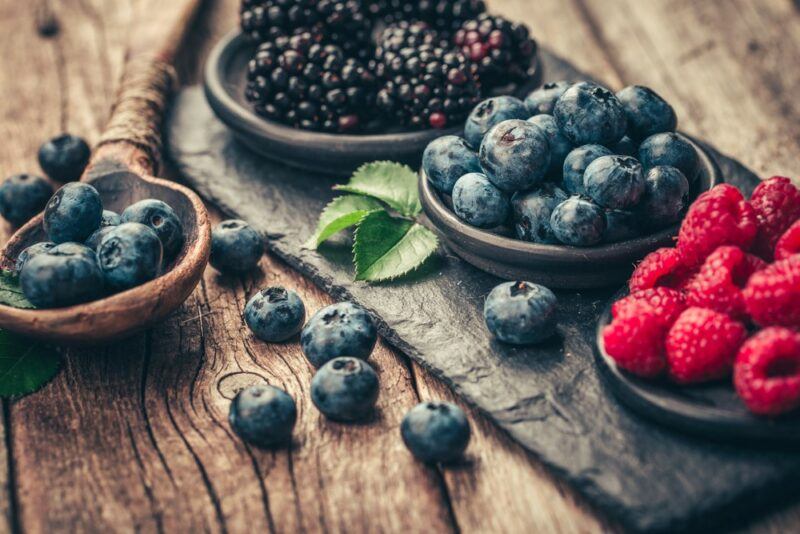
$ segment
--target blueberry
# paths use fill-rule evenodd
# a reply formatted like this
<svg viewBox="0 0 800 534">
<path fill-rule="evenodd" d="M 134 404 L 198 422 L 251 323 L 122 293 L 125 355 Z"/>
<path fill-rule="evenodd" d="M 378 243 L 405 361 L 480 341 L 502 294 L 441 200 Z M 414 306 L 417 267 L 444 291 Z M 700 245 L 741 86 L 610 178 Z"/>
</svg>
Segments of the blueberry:
<svg viewBox="0 0 800 534">
<path fill-rule="evenodd" d="M 361 359 L 353 357 L 338 357 L 328 362 L 317 371 L 311 382 L 311 397 L 314 404 L 327 418 L 337 421 L 347 422 L 363 420 L 371 414 L 379 394 L 379 381 L 378 376 L 369 364 Z"/>
<path fill-rule="evenodd" d="M 553 244 L 558 242 L 550 226 L 550 217 L 556 206 L 568 198 L 567 194 L 553 184 L 545 183 L 537 189 L 530 191 L 516 193 L 512 198 L 511 202 L 516 234 L 520 239 L 539 243 Z"/>
<path fill-rule="evenodd" d="M 32 245 L 24 249 L 18 256 L 15 265 L 15 269 L 17 273 L 21 272 L 25 264 L 32 258 L 41 253 L 49 251 L 57 245 L 52 242 L 41 242 Z"/>
<path fill-rule="evenodd" d="M 645 178 L 645 192 L 641 203 L 638 207 L 638 213 L 643 224 L 652 228 L 662 228 L 679 221 L 684 209 L 689 205 L 689 184 L 687 179 L 681 171 L 674 167 L 660 166 L 650 169 Z"/>
<path fill-rule="evenodd" d="M 86 247 L 75 243 L 66 243 L 57 246 L 48 251 L 39 253 L 27 261 L 20 274 L 20 283 L 24 294 L 28 300 L 38 308 L 56 308 L 65 307 L 94 300 L 102 294 L 104 281 L 102 272 L 98 264 L 95 253 Z"/>
<path fill-rule="evenodd" d="M 555 334 L 557 299 L 553 292 L 544 286 L 523 281 L 503 283 L 494 288 L 486 299 L 484 307 L 484 317 L 488 330 L 499 340 L 508 344 L 525 345 L 539 343 Z"/>
<path fill-rule="evenodd" d="M 248 326 L 258 338 L 266 342 L 277 343 L 285 341 L 296 335 L 302 329 L 306 314 L 305 307 L 297 293 L 279 286 L 264 289 L 255 294 L 248 302 L 245 308 L 245 320 Z"/>
<path fill-rule="evenodd" d="M 683 173 L 689 181 L 693 182 L 699 171 L 699 157 L 693 145 L 687 140 L 678 134 L 671 132 L 656 134 L 644 140 L 639 148 L 639 159 L 646 171 L 657 166 L 670 166 L 675 167 Z"/>
<path fill-rule="evenodd" d="M 642 166 L 635 158 L 617 155 L 600 157 L 591 163 L 584 174 L 584 185 L 586 194 L 603 207 L 614 209 L 625 209 L 635 206 L 640 200 L 644 192 L 644 178 Z"/>
<path fill-rule="evenodd" d="M 560 204 L 555 208 L 551 217 L 551 226 L 555 235 L 559 241 L 567 245 L 583 247 L 594 245 L 602 241 L 607 224 L 603 210 L 591 201 L 577 196 L 573 196 Z"/>
<path fill-rule="evenodd" d="M 469 145 L 477 149 L 489 130 L 501 122 L 512 119 L 525 119 L 530 115 L 524 103 L 517 98 L 509 96 L 500 96 L 485 100 L 477 105 L 470 114 L 465 125 L 465 137 Z"/>
<path fill-rule="evenodd" d="M 423 154 L 422 166 L 430 183 L 439 191 L 446 194 L 451 194 L 455 182 L 463 175 L 474 172 L 481 172 L 480 164 L 477 153 L 472 150 L 464 139 L 456 136 L 445 136 L 434 140 L 426 148 Z"/>
<path fill-rule="evenodd" d="M 91 151 L 87 143 L 82 138 L 68 134 L 63 134 L 46 142 L 40 147 L 38 155 L 40 166 L 51 179 L 62 183 L 76 181 L 81 177 L 90 159 Z"/>
<path fill-rule="evenodd" d="M 162 201 L 154 199 L 148 199 L 137 202 L 125 209 L 121 216 L 123 222 L 136 222 L 147 225 L 154 230 L 162 242 L 165 258 L 170 259 L 174 257 L 183 245 L 184 239 L 182 222 L 176 213 L 169 205 Z"/>
<path fill-rule="evenodd" d="M 545 114 L 539 114 L 528 119 L 529 122 L 539 127 L 547 137 L 550 149 L 550 162 L 547 173 L 553 175 L 560 176 L 563 168 L 564 160 L 573 147 L 569 140 L 559 129 L 553 116 Z"/>
<path fill-rule="evenodd" d="M 119 226 L 114 227 L 103 237 L 97 250 L 97 255 L 100 266 L 104 274 L 107 286 L 112 289 L 121 291 L 135 287 L 153 279 L 158 275 L 163 257 L 163 248 L 158 237 L 152 229 L 140 223 L 125 223 Z"/>
<path fill-rule="evenodd" d="M 634 239 L 640 235 L 639 226 L 639 220 L 634 212 L 625 210 L 606 210 L 605 216 L 607 224 L 604 236 L 604 241 L 608 243 L 614 243 Z"/>
<path fill-rule="evenodd" d="M 501 190 L 508 192 L 532 188 L 542 182 L 550 165 L 550 147 L 547 137 L 540 127 L 523 120 L 509 120 L 497 124 L 487 133 L 480 147 L 480 157 L 481 165 L 490 181 Z"/>
<path fill-rule="evenodd" d="M 572 84 L 566 81 L 559 81 L 546 84 L 530 93 L 524 101 L 530 115 L 547 114 L 552 114 L 555 104 L 558 99 Z"/>
<path fill-rule="evenodd" d="M 601 157 L 614 154 L 609 149 L 601 145 L 595 144 L 591 144 L 576 148 L 569 153 L 564 161 L 563 170 L 562 186 L 564 190 L 572 194 L 585 194 L 585 190 L 583 180 L 585 172 L 588 167 L 592 162 Z"/>
<path fill-rule="evenodd" d="M 121 225 L 121 217 L 115 212 L 108 210 L 104 210 L 102 215 L 100 227 L 89 236 L 84 244 L 96 252 L 104 237 L 115 227 Z"/>
<path fill-rule="evenodd" d="M 457 216 L 469 224 L 481 228 L 492 228 L 503 224 L 507 221 L 509 213 L 509 201 L 506 195 L 492 184 L 484 174 L 478 173 L 471 173 L 463 176 L 457 181 L 453 189 L 452 196 L 454 210 Z"/>
<path fill-rule="evenodd" d="M 52 186 L 43 178 L 27 174 L 19 174 L 8 178 L 0 187 L 0 214 L 13 225 L 19 226 L 28 221 L 44 209 L 53 192 Z"/>
<path fill-rule="evenodd" d="M 94 187 L 83 183 L 70 183 L 61 187 L 49 201 L 44 214 L 44 228 L 49 236 L 50 240 L 56 243 L 73 242 L 83 242 L 100 226 L 103 209 L 100 195 Z"/>
<path fill-rule="evenodd" d="M 222 272 L 243 273 L 255 269 L 264 253 L 264 240 L 258 232 L 245 222 L 241 220 L 229 220 L 221 223 L 213 229 L 210 262 L 213 267 Z"/>
<path fill-rule="evenodd" d="M 297 418 L 297 411 L 295 402 L 291 396 L 284 391 L 274 386 L 261 384 L 248 387 L 239 392 L 231 403 L 229 414 L 229 422 L 234 431 L 245 441 L 259 447 L 270 448 L 290 442 L 292 434 Z"/>
<path fill-rule="evenodd" d="M 590 144 L 600 144 L 606 146 L 613 146 L 626 134 L 626 117 L 622 105 L 614 94 L 607 89 L 591 82 L 582 82 L 573 85 L 563 93 L 556 103 L 554 110 L 554 115 L 560 128 L 575 146 Z"/>
<path fill-rule="evenodd" d="M 426 463 L 451 463 L 460 459 L 467 447 L 471 436 L 471 432 L 468 420 L 463 410 L 453 403 L 440 402 L 426 402 L 419 404 L 413 408 L 404 416 L 401 426 L 401 433 L 404 443 L 416 458 Z"/>
<path fill-rule="evenodd" d="M 304 353 L 310 362 L 316 367 L 320 367 L 330 360 L 342 356 L 348 356 L 365 359 L 369 357 L 377 340 L 377 331 L 369 314 L 361 307 L 349 302 L 334 304 L 320 310 L 311 318 L 303 329 L 301 335 L 301 345 Z"/>
<path fill-rule="evenodd" d="M 630 138 L 640 141 L 650 136 L 658 133 L 674 131 L 677 126 L 677 119 L 674 109 L 660 96 L 649 88 L 636 85 L 626 87 L 615 94 L 624 108 L 627 120 L 627 131 Z"/>
<path fill-rule="evenodd" d="M 638 144 L 629 137 L 625 135 L 619 142 L 614 145 L 613 149 L 613 153 L 618 155 L 622 155 L 636 157 L 638 153 Z"/>
</svg>

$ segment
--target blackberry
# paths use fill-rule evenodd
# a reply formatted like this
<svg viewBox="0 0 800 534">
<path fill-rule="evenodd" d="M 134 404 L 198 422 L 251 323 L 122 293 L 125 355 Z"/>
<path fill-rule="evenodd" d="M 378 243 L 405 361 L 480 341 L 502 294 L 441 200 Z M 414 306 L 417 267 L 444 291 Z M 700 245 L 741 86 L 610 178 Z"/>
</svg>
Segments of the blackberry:
<svg viewBox="0 0 800 534">
<path fill-rule="evenodd" d="M 441 33 L 443 37 L 448 38 L 460 28 L 463 22 L 478 16 L 486 11 L 485 1 L 481 0 L 372 0 L 365 3 L 367 14 L 372 18 L 390 24 L 402 21 L 420 21 L 428 24 Z"/>
<path fill-rule="evenodd" d="M 398 53 L 405 48 L 418 48 L 424 45 L 430 45 L 440 47 L 447 47 L 447 42 L 440 37 L 439 33 L 424 22 L 417 22 L 401 21 L 386 28 L 379 35 L 375 56 L 378 61 L 382 60 L 386 57 L 387 53 Z"/>
<path fill-rule="evenodd" d="M 375 78 L 357 59 L 345 57 L 341 47 L 317 43 L 308 31 L 290 38 L 282 37 L 261 44 L 248 65 L 248 75 L 245 96 L 260 116 L 295 127 L 309 130 L 332 132 L 349 132 L 358 129 L 369 110 L 374 107 L 375 93 Z"/>
</svg>

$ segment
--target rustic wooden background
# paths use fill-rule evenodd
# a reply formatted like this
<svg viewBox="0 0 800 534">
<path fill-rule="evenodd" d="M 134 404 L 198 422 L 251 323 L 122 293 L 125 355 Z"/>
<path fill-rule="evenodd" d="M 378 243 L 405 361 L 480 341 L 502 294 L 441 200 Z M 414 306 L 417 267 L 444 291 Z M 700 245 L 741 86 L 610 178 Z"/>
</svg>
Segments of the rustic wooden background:
<svg viewBox="0 0 800 534">
<path fill-rule="evenodd" d="M 453 398 L 449 390 L 405 357 L 381 344 L 373 357 L 381 376 L 380 416 L 372 424 L 347 426 L 326 422 L 311 405 L 307 391 L 312 372 L 296 344 L 271 346 L 252 339 L 240 314 L 248 295 L 264 285 L 281 283 L 300 291 L 311 313 L 331 300 L 276 259 L 267 257 L 258 275 L 240 279 L 224 278 L 209 269 L 201 286 L 176 314 L 153 331 L 103 350 L 69 350 L 64 371 L 41 392 L 15 402 L 3 402 L 0 448 L 0 531 L 277 531 L 596 532 L 616 529 L 550 476 L 531 457 L 476 413 L 470 413 L 475 435 L 463 468 L 439 470 L 414 462 L 399 439 L 398 426 L 404 412 L 422 399 Z M 711 142 L 764 176 L 778 173 L 800 176 L 800 68 L 800 6 L 789 0 L 489 0 L 493 10 L 529 24 L 539 41 L 615 89 L 632 82 L 653 86 L 676 106 L 684 130 Z M 37 170 L 34 153 L 44 139 L 66 130 L 95 141 L 104 124 L 122 66 L 131 21 L 142 9 L 158 9 L 159 0 L 0 0 L 0 176 Z M 248 448 L 232 435 L 227 423 L 228 400 L 237 385 L 260 377 L 288 390 L 299 403 L 299 421 L 290 451 L 266 452 Z M 237 0 L 208 0 L 192 45 L 180 68 L 186 82 L 196 81 L 203 50 L 236 24 Z M 800 505 L 755 521 L 743 529 L 753 532 L 783 532 L 800 529 Z M 61 33 L 50 39 L 38 35 L 36 27 L 52 15 L 59 21 Z"/>
</svg>

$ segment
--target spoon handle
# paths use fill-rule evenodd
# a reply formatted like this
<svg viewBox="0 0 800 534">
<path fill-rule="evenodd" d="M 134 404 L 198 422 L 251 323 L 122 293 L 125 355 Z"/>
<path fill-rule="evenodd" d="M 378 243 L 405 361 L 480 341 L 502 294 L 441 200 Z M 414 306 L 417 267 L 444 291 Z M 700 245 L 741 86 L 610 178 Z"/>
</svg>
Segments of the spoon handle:
<svg viewBox="0 0 800 534">
<path fill-rule="evenodd" d="M 107 170 L 124 168 L 140 175 L 157 175 L 161 160 L 161 126 L 169 99 L 177 83 L 173 62 L 203 0 L 150 0 L 138 3 L 139 10 L 136 27 L 132 31 L 126 59 L 125 69 L 107 127 L 94 151 L 91 164 L 84 175 L 84 181 Z"/>
</svg>

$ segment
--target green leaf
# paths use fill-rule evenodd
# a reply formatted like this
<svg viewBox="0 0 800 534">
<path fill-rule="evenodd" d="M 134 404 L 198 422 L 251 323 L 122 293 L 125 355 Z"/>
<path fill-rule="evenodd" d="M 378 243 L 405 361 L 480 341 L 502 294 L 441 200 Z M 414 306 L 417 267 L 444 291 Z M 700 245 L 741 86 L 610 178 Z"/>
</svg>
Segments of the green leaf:
<svg viewBox="0 0 800 534">
<path fill-rule="evenodd" d="M 2 270 L 0 273 L 0 304 L 22 309 L 34 309 L 35 307 L 24 295 L 21 289 L 18 275 L 11 271 Z"/>
<path fill-rule="evenodd" d="M 315 233 L 305 244 L 305 248 L 315 249 L 323 242 L 337 233 L 356 224 L 368 214 L 373 211 L 383 209 L 382 204 L 373 198 L 355 195 L 344 195 L 336 198 L 328 204 L 321 214 Z"/>
<path fill-rule="evenodd" d="M 394 218 L 384 211 L 378 211 L 369 214 L 362 219 L 355 233 L 354 258 L 356 269 L 356 280 L 376 281 L 390 280 L 404 275 L 418 268 L 429 257 L 434 253 L 438 245 L 438 238 L 428 229 L 410 220 Z"/>
<path fill-rule="evenodd" d="M 422 210 L 418 193 L 418 179 L 416 173 L 409 167 L 398 163 L 390 162 L 372 162 L 364 165 L 354 173 L 348 184 L 337 186 L 336 189 L 346 192 L 374 197 L 382 201 L 401 214 L 410 217 L 418 215 Z"/>
<path fill-rule="evenodd" d="M 5 397 L 19 396 L 31 393 L 41 388 L 55 376 L 61 364 L 61 359 L 58 353 L 36 341 L 20 337 L 5 331 L 0 331 L 0 396 Z"/>
</svg>

